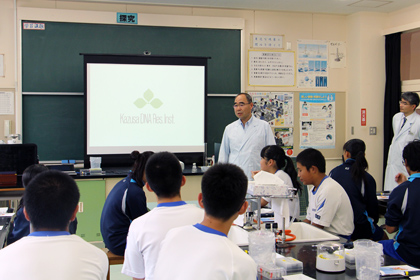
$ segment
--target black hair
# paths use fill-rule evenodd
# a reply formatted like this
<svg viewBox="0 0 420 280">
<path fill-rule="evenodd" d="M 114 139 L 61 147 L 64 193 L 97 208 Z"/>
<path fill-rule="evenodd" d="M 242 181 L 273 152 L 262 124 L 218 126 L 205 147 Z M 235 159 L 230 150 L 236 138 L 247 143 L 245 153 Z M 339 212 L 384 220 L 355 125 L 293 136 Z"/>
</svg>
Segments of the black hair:
<svg viewBox="0 0 420 280">
<path fill-rule="evenodd" d="M 161 198 L 171 198 L 176 196 L 180 194 L 180 191 L 183 174 L 182 173 L 182 169 L 179 161 L 176 156 L 169 152 L 161 152 L 155 154 L 151 156 L 147 162 L 145 170 L 146 178 L 148 183 L 157 196 Z"/>
<path fill-rule="evenodd" d="M 350 158 L 356 161 L 351 167 L 350 170 L 352 178 L 355 182 L 360 182 L 363 180 L 366 184 L 366 171 L 368 167 L 368 163 L 365 157 L 366 146 L 363 140 L 357 139 L 352 139 L 348 141 L 343 145 L 343 151 L 346 151 L 350 153 Z"/>
<path fill-rule="evenodd" d="M 34 164 L 29 166 L 23 171 L 22 177 L 22 181 L 23 187 L 27 188 L 26 187 L 33 178 L 40 173 L 50 170 L 45 166 L 41 164 Z"/>
<path fill-rule="evenodd" d="M 406 164 L 410 169 L 412 171 L 416 172 L 420 172 L 420 141 L 418 140 L 414 140 L 406 145 L 403 151 L 402 155 L 404 160 L 406 160 Z"/>
<path fill-rule="evenodd" d="M 301 191 L 301 186 L 298 181 L 297 178 L 297 173 L 293 163 L 292 159 L 286 155 L 284 151 L 280 146 L 274 145 L 270 145 L 265 147 L 261 150 L 261 157 L 266 159 L 269 160 L 271 159 L 275 161 L 278 170 L 279 169 L 284 170 L 284 172 L 288 174 L 292 180 L 293 186 L 297 191 Z"/>
<path fill-rule="evenodd" d="M 22 176 L 22 184 L 25 189 L 26 187 L 33 178 L 37 175 L 41 173 L 49 170 L 47 167 L 41 164 L 34 164 L 29 166 L 23 171 Z M 17 208 L 17 211 L 23 207 L 24 201 L 23 196 Z"/>
<path fill-rule="evenodd" d="M 70 222 L 72 215 L 77 207 L 80 196 L 79 190 L 74 180 L 68 175 L 60 171 L 54 170 L 50 170 L 39 174 L 29 183 L 24 192 L 24 205 L 33 227 L 35 231 L 42 228 L 47 229 L 66 230 Z"/>
<path fill-rule="evenodd" d="M 401 99 L 405 99 L 407 101 L 412 105 L 416 105 L 416 108 L 419 104 L 419 95 L 415 92 L 405 92 L 401 94 Z"/>
<path fill-rule="evenodd" d="M 248 103 L 252 103 L 252 97 L 247 93 L 239 93 L 235 98 L 241 95 L 244 95 L 246 98 L 248 102 Z"/>
<path fill-rule="evenodd" d="M 308 148 L 300 152 L 296 158 L 296 162 L 298 162 L 308 170 L 313 166 L 317 167 L 319 172 L 324 173 L 325 173 L 326 165 L 325 159 L 321 152 L 315 149 L 311 148 Z"/>
<path fill-rule="evenodd" d="M 202 177 L 201 188 L 204 207 L 206 214 L 223 221 L 226 221 L 239 211 L 245 200 L 246 191 L 247 191 L 248 180 L 242 169 L 234 164 L 224 163 L 218 163 L 207 170 Z"/>
<path fill-rule="evenodd" d="M 140 153 L 137 151 L 133 151 L 131 154 L 131 159 L 132 157 L 135 161 L 132 167 L 132 179 L 134 179 L 138 185 L 142 186 L 141 182 L 143 181 L 143 177 L 146 164 L 147 160 L 155 153 L 151 151 L 145 151 L 147 152 Z"/>
</svg>

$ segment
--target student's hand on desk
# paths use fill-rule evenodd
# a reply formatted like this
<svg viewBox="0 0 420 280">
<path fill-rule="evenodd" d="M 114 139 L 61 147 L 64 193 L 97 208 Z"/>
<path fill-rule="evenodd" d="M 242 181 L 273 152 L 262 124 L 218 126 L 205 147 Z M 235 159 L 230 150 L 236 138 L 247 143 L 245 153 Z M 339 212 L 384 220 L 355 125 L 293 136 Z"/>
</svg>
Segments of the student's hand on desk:
<svg viewBox="0 0 420 280">
<path fill-rule="evenodd" d="M 251 171 L 252 175 L 252 178 L 255 178 L 253 177 L 261 171 L 262 170 L 257 170 L 259 171 Z"/>
<path fill-rule="evenodd" d="M 399 184 L 403 183 L 403 182 L 407 181 L 407 177 L 402 173 L 398 173 L 395 177 L 395 181 Z"/>
</svg>

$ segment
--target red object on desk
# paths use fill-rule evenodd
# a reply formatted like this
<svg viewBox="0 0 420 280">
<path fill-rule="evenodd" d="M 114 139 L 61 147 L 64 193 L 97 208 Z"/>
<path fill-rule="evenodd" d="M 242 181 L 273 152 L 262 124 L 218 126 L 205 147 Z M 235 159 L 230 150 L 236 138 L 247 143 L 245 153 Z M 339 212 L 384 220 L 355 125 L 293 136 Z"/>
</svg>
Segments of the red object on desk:
<svg viewBox="0 0 420 280">
<path fill-rule="evenodd" d="M 0 172 L 0 186 L 16 186 L 17 182 L 17 176 L 16 172 Z"/>
</svg>

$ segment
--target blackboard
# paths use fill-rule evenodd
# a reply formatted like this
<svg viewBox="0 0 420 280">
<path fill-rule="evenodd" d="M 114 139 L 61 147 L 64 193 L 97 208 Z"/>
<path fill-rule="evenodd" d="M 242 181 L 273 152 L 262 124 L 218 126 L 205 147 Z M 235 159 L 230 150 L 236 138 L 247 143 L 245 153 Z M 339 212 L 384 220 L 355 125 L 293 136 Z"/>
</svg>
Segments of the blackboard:
<svg viewBox="0 0 420 280">
<path fill-rule="evenodd" d="M 212 57 L 208 63 L 208 92 L 220 94 L 240 93 L 241 45 L 240 30 L 138 26 L 94 24 L 50 22 L 45 22 L 45 30 L 22 30 L 22 88 L 23 94 L 22 123 L 24 143 L 37 143 L 40 160 L 83 159 L 84 141 L 84 127 L 83 96 L 70 96 L 64 94 L 70 92 L 83 92 L 84 83 L 83 58 L 79 53 L 126 54 L 142 54 L 145 50 L 155 55 L 170 55 Z M 235 119 L 232 107 L 233 97 L 209 97 L 208 102 L 207 134 L 208 154 L 212 155 L 214 142 L 220 142 L 225 125 Z M 64 93 L 53 95 L 29 95 L 24 93 Z"/>
</svg>

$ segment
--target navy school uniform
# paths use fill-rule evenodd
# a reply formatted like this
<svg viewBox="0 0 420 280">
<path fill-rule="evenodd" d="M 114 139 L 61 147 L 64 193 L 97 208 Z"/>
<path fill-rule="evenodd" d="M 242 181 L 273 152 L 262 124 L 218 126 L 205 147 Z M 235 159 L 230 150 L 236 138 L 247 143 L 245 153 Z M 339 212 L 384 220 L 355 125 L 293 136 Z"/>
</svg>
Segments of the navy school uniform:
<svg viewBox="0 0 420 280">
<path fill-rule="evenodd" d="M 143 190 L 143 181 L 138 184 L 132 177 L 132 172 L 128 176 L 116 184 L 107 197 L 102 212 L 100 224 L 102 236 L 106 247 L 113 253 L 117 255 L 124 255 L 126 244 L 126 239 L 131 221 L 147 212 L 146 196 Z"/>
<path fill-rule="evenodd" d="M 398 227 L 398 233 L 394 236 L 393 246 L 395 250 L 402 259 L 409 264 L 414 266 L 420 268 L 420 209 L 419 205 L 420 197 L 420 173 L 411 174 L 408 181 L 405 182 L 396 187 L 390 194 L 387 206 L 387 211 L 385 215 L 386 225 L 394 227 Z"/>
<path fill-rule="evenodd" d="M 7 239 L 7 244 L 9 245 L 25 236 L 29 235 L 30 231 L 30 222 L 26 220 L 26 219 L 23 212 L 23 207 L 22 207 L 17 210 L 14 220 L 13 224 L 11 226 Z M 72 222 L 71 222 L 69 227 L 69 231 L 71 234 L 75 234 L 77 229 L 77 218 Z"/>
<path fill-rule="evenodd" d="M 363 239 L 371 239 L 375 230 L 375 225 L 378 221 L 379 217 L 377 196 L 376 195 L 376 183 L 374 179 L 370 174 L 366 172 L 366 178 L 367 184 L 364 185 L 362 190 L 362 183 L 357 183 L 352 179 L 350 170 L 351 166 L 355 163 L 355 159 L 348 159 L 341 165 L 336 167 L 330 172 L 330 176 L 342 186 L 346 192 L 350 200 L 353 209 L 354 219 L 354 224 L 355 228 L 351 237 L 352 240 Z M 371 217 L 370 221 L 368 217 Z"/>
</svg>

